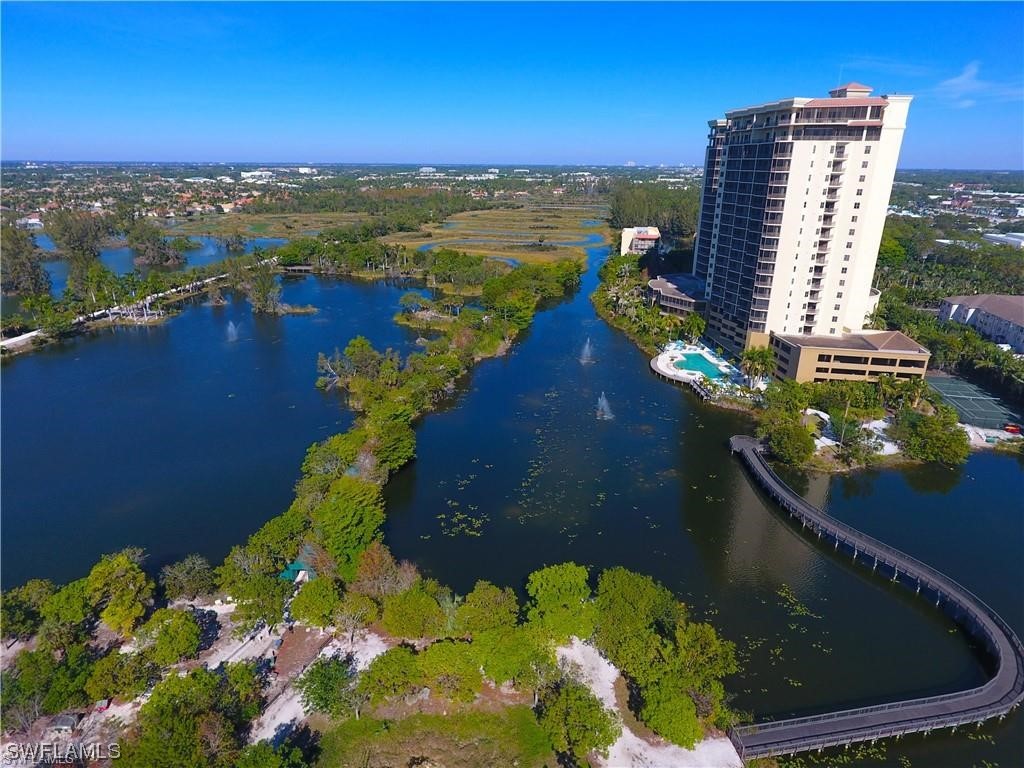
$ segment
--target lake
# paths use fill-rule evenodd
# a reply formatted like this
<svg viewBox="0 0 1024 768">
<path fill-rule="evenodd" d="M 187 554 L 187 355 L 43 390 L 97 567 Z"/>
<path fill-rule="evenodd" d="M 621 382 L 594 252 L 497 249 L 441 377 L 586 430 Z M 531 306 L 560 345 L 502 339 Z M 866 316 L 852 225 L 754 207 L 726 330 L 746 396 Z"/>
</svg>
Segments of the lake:
<svg viewBox="0 0 1024 768">
<path fill-rule="evenodd" d="M 959 630 L 925 602 L 817 546 L 792 527 L 755 487 L 726 445 L 729 436 L 752 429 L 745 415 L 704 407 L 687 392 L 656 379 L 636 346 L 597 317 L 588 298 L 607 247 L 593 246 L 580 293 L 544 308 L 508 356 L 479 364 L 446 405 L 417 424 L 417 459 L 388 483 L 385 539 L 395 552 L 464 594 L 479 577 L 521 589 L 531 569 L 570 558 L 595 569 L 624 565 L 660 579 L 739 647 L 745 672 L 728 681 L 734 707 L 777 718 L 947 691 L 983 681 L 985 670 Z M 99 331 L 4 364 L 2 383 L 4 464 L 2 577 L 7 585 L 40 575 L 63 581 L 83 575 L 100 554 L 132 543 L 148 548 L 154 567 L 196 550 L 216 560 L 289 503 L 305 449 L 311 442 L 346 428 L 351 417 L 338 398 L 315 390 L 315 358 L 361 332 L 378 345 L 409 351 L 417 335 L 392 323 L 402 286 L 309 277 L 285 282 L 283 301 L 321 307 L 319 315 L 254 318 L 241 300 L 220 309 L 194 304 L 162 326 Z M 1011 456 L 975 453 L 963 468 L 910 467 L 830 477 L 793 474 L 792 483 L 814 504 L 947 572 L 992 605 L 1020 633 L 1024 633 L 1018 557 L 1024 549 L 1021 463 Z M 1021 764 L 1024 729 L 1019 714 L 978 732 L 993 744 L 958 733 L 904 738 L 877 764 L 896 765 L 900 755 L 919 765 Z M 597 403 L 603 393 L 614 418 L 597 419 Z M 594 362 L 578 359 L 589 338 Z M 238 325 L 238 340 L 228 341 L 228 322 Z"/>
<path fill-rule="evenodd" d="M 219 560 L 230 546 L 288 507 L 306 448 L 314 441 L 346 429 L 351 417 L 336 394 L 324 395 L 315 388 L 317 352 L 330 352 L 362 332 L 378 346 L 410 351 L 417 334 L 385 320 L 399 310 L 400 285 L 301 278 L 284 281 L 283 301 L 318 306 L 318 314 L 254 318 L 247 302 L 238 298 L 222 308 L 193 304 L 161 326 L 101 329 L 4 362 L 2 379 L 3 507 L 2 574 L 5 585 L 39 574 L 62 581 L 79 577 L 100 554 L 134 543 L 148 548 L 154 566 L 196 550 Z M 230 341 L 229 323 L 236 328 L 237 340 Z"/>
<path fill-rule="evenodd" d="M 175 271 L 204 266 L 221 261 L 232 255 L 220 239 L 206 236 L 189 237 L 194 244 L 195 248 L 185 252 L 185 264 L 170 271 Z M 100 262 L 117 275 L 129 274 L 137 268 L 145 275 L 154 268 L 134 265 L 134 251 L 126 245 L 119 247 L 106 247 L 101 250 L 99 258 Z M 61 296 L 66 288 L 69 272 L 69 263 L 62 260 L 46 260 L 41 263 L 51 278 L 51 293 L 56 297 Z M 255 238 L 246 241 L 244 252 L 249 254 L 256 248 L 270 248 L 283 244 L 286 240 L 271 238 Z M 56 245 L 48 235 L 38 234 L 33 237 L 38 247 L 45 252 L 56 251 Z"/>
</svg>

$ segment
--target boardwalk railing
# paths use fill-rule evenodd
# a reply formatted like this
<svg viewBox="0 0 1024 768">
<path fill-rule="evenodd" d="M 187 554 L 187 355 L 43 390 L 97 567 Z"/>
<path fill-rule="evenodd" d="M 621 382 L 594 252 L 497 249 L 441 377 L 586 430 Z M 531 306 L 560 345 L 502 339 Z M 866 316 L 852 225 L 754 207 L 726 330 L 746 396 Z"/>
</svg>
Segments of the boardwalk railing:
<svg viewBox="0 0 1024 768">
<path fill-rule="evenodd" d="M 905 553 L 831 517 L 798 495 L 782 481 L 762 456 L 758 441 L 750 437 L 737 435 L 730 440 L 731 451 L 739 454 L 752 474 L 768 494 L 809 532 L 852 555 L 854 562 L 892 573 L 892 579 L 930 598 L 988 651 L 995 663 L 995 675 L 984 685 L 958 692 L 784 720 L 737 727 L 729 735 L 742 758 L 788 754 L 936 729 L 972 724 L 1007 714 L 1024 699 L 1024 647 L 1013 631 L 997 613 L 956 581 Z"/>
<path fill-rule="evenodd" d="M 657 362 L 657 357 L 650 361 L 651 370 L 662 380 L 683 386 L 688 386 L 704 401 L 717 399 L 710 389 L 705 385 L 703 376 L 697 375 L 698 376 L 677 377 L 668 375 L 658 369 Z"/>
<path fill-rule="evenodd" d="M 106 317 L 113 317 L 122 315 L 127 312 L 137 311 L 144 307 L 148 310 L 148 304 L 163 298 L 172 298 L 179 295 L 184 297 L 197 292 L 213 283 L 227 278 L 229 274 L 225 272 L 208 278 L 200 279 L 163 291 L 145 296 L 127 304 L 117 305 L 78 316 L 72 321 L 75 326 Z M 43 329 L 36 329 L 14 337 L 0 340 L 0 349 L 15 349 L 45 335 Z M 269 263 L 276 263 L 277 257 L 270 257 L 259 262 L 258 265 Z"/>
</svg>

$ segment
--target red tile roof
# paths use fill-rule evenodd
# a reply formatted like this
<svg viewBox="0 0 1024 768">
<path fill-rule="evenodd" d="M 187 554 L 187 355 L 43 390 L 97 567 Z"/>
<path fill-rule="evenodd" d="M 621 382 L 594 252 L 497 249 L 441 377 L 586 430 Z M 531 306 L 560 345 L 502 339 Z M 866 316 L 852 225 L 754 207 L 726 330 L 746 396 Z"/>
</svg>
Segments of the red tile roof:
<svg viewBox="0 0 1024 768">
<path fill-rule="evenodd" d="M 871 91 L 874 89 L 872 87 L 855 82 L 851 82 L 844 85 L 838 86 L 835 90 L 864 90 Z"/>
</svg>

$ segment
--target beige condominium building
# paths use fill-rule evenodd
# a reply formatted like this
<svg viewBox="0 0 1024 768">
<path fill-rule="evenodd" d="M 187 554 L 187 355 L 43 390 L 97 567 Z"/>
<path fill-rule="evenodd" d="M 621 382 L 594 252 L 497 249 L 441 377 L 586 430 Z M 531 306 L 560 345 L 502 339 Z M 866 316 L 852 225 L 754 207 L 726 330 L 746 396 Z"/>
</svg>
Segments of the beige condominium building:
<svg viewBox="0 0 1024 768">
<path fill-rule="evenodd" d="M 725 119 L 711 120 L 693 274 L 704 281 L 709 336 L 735 355 L 747 347 L 768 345 L 769 334 L 825 336 L 840 339 L 859 332 L 878 303 L 878 292 L 872 288 L 876 259 L 909 108 L 912 96 L 871 96 L 872 89 L 854 82 L 832 90 L 827 98 L 790 98 L 727 112 Z"/>
<path fill-rule="evenodd" d="M 899 331 L 864 331 L 859 333 L 840 336 L 792 334 L 770 334 L 769 342 L 776 355 L 776 377 L 796 380 L 800 382 L 838 380 L 876 380 L 878 376 L 887 375 L 902 379 L 924 377 L 931 352 Z"/>
</svg>

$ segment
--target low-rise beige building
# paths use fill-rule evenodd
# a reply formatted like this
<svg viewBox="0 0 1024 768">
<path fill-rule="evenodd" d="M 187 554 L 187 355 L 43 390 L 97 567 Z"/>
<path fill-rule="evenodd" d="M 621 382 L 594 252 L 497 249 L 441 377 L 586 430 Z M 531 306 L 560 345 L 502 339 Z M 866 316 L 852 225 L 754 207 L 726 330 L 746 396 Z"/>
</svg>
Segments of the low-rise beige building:
<svg viewBox="0 0 1024 768">
<path fill-rule="evenodd" d="M 620 245 L 620 256 L 628 253 L 642 255 L 658 245 L 661 235 L 658 227 L 648 226 L 630 227 L 622 229 Z"/>
<path fill-rule="evenodd" d="M 692 313 L 703 314 L 706 304 L 704 297 L 704 285 L 699 279 L 689 274 L 665 274 L 648 281 L 647 296 L 652 305 L 657 305 L 663 313 L 684 316 Z"/>
<path fill-rule="evenodd" d="M 775 376 L 800 382 L 837 380 L 844 381 L 862 380 L 875 381 L 882 375 L 891 375 L 901 379 L 922 378 L 925 374 L 930 356 L 929 350 L 899 331 L 862 331 L 840 335 L 795 335 L 770 333 L 769 343 L 776 356 Z"/>
</svg>

